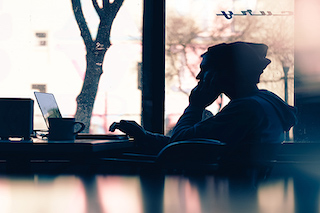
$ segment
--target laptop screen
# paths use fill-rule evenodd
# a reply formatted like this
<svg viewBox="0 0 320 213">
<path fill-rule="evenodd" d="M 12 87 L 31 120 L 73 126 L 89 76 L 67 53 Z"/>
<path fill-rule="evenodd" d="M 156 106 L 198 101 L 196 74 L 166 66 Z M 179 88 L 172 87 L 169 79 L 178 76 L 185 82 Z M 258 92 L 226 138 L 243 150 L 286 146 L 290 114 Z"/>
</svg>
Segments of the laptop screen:
<svg viewBox="0 0 320 213">
<path fill-rule="evenodd" d="M 50 93 L 48 93 L 34 92 L 34 93 L 40 109 L 45 120 L 47 127 L 49 127 L 48 120 L 49 117 L 57 118 L 61 118 L 62 117 L 56 101 L 54 95 Z"/>
</svg>

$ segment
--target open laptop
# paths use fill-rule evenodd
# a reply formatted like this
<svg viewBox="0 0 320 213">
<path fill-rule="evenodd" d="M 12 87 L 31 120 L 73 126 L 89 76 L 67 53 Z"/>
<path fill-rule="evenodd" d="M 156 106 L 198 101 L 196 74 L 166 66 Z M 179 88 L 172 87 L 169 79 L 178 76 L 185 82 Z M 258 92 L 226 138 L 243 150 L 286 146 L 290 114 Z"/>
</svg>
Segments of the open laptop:
<svg viewBox="0 0 320 213">
<path fill-rule="evenodd" d="M 48 118 L 60 118 L 62 117 L 54 95 L 50 93 L 34 92 L 37 102 L 42 114 L 46 124 L 47 128 L 49 128 L 49 125 Z"/>
<path fill-rule="evenodd" d="M 48 118 L 61 118 L 62 116 L 59 109 L 57 102 L 53 94 L 51 93 L 34 92 L 34 94 L 44 119 L 47 127 L 49 130 L 49 125 Z M 124 140 L 128 139 L 128 136 L 123 134 L 122 135 L 106 134 L 96 134 L 78 133 L 76 137 L 78 139 L 101 139 Z"/>
</svg>

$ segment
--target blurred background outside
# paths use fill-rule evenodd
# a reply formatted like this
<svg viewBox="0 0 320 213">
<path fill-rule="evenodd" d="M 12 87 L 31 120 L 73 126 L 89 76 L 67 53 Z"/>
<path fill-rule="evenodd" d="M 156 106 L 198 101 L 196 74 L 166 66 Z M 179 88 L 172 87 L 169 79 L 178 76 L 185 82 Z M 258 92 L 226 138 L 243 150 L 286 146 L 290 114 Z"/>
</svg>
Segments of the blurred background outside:
<svg viewBox="0 0 320 213">
<path fill-rule="evenodd" d="M 261 77 L 259 88 L 269 90 L 277 94 L 290 104 L 294 105 L 294 83 L 293 79 L 294 59 L 294 15 L 294 0 L 217 0 L 213 1 L 203 0 L 167 0 L 166 5 L 166 86 L 165 113 L 166 133 L 170 134 L 172 128 L 181 114 L 188 104 L 188 94 L 197 82 L 195 77 L 199 70 L 200 56 L 209 46 L 223 42 L 243 41 L 266 43 L 269 47 L 268 56 L 272 61 Z M 85 59 L 86 51 L 76 22 L 72 10 L 71 1 L 58 0 L 54 1 L 46 0 L 14 1 L 10 0 L 0 0 L 0 20 L 2 28 L 0 36 L 0 97 L 25 97 L 34 99 L 33 91 L 49 92 L 55 95 L 63 117 L 73 117 L 76 110 L 76 97 L 80 92 L 85 73 L 86 63 Z M 93 112 L 90 129 L 90 133 L 109 133 L 108 128 L 111 123 L 123 119 L 130 119 L 141 123 L 141 95 L 142 25 L 143 0 L 125 0 L 117 15 L 111 30 L 111 41 L 112 45 L 106 54 L 103 66 L 103 71 Z M 98 25 L 98 17 L 90 1 L 82 0 L 83 8 L 91 33 L 95 36 Z M 222 96 L 208 109 L 215 114 L 229 102 L 228 97 Z M 38 107 L 35 102 L 35 129 L 42 129 L 46 127 Z M 220 15 L 223 11 L 227 12 L 231 11 L 235 14 L 240 14 L 245 10 L 247 15 L 239 16 L 234 16 L 230 19 Z"/>
</svg>

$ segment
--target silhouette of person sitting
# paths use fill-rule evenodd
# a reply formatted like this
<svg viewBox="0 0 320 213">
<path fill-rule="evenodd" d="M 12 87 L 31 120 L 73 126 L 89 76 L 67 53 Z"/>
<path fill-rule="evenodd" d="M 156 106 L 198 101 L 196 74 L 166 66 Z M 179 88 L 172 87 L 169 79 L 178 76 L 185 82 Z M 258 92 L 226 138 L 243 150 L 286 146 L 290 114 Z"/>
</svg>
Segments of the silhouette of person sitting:
<svg viewBox="0 0 320 213">
<path fill-rule="evenodd" d="M 266 56 L 268 47 L 264 44 L 240 42 L 224 43 L 209 47 L 207 51 L 202 56 L 202 61 L 200 65 L 200 71 L 196 78 L 199 80 L 198 84 L 191 92 L 189 99 L 189 106 L 187 107 L 174 128 L 171 137 L 166 136 L 149 132 L 133 121 L 123 120 L 113 123 L 110 127 L 110 131 L 117 129 L 135 138 L 139 147 L 147 152 L 152 152 L 157 153 L 166 145 L 172 142 L 200 138 L 214 139 L 225 143 L 230 147 L 238 147 L 247 143 L 281 143 L 284 139 L 284 131 L 288 131 L 296 122 L 295 108 L 287 104 L 279 97 L 273 93 L 266 90 L 259 90 L 257 86 L 261 74 L 271 61 Z M 206 107 L 212 104 L 222 92 L 230 98 L 230 102 L 218 113 L 215 116 L 202 120 L 202 114 Z"/>
</svg>

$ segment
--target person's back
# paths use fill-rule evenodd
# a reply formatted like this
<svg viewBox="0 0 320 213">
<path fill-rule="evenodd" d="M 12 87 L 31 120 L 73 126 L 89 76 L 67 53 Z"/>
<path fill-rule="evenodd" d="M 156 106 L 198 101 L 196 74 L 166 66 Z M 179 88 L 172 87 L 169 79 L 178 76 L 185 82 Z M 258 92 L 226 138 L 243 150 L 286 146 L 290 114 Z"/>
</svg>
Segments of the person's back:
<svg viewBox="0 0 320 213">
<path fill-rule="evenodd" d="M 296 123 L 296 110 L 294 107 L 290 106 L 281 99 L 276 95 L 266 90 L 260 90 L 260 92 L 256 95 L 252 97 L 255 101 L 257 101 L 262 108 L 263 108 L 264 122 L 261 127 L 262 131 L 257 142 L 264 143 L 277 143 L 282 142 L 286 139 L 289 139 L 284 137 L 284 132 L 289 131 L 292 126 Z"/>
<path fill-rule="evenodd" d="M 216 115 L 203 121 L 200 121 L 201 108 L 189 106 L 174 129 L 173 134 L 171 138 L 171 142 L 176 141 L 187 140 L 193 138 L 206 138 L 218 140 L 232 146 L 237 146 L 241 143 L 270 143 L 281 143 L 284 139 L 284 132 L 289 130 L 295 122 L 295 109 L 284 102 L 277 96 L 270 92 L 260 90 L 250 96 L 234 99 Z M 190 125 L 190 121 L 198 121 L 194 125 Z"/>
</svg>

